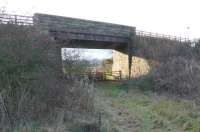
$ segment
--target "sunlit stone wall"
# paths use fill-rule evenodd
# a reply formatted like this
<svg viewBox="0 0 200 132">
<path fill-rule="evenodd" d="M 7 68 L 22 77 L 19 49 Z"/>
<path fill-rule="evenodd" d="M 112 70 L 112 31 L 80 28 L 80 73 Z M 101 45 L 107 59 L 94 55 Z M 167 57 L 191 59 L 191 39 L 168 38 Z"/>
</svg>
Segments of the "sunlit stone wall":
<svg viewBox="0 0 200 132">
<path fill-rule="evenodd" d="M 128 55 L 115 50 L 114 49 L 112 54 L 113 56 L 113 62 L 112 71 L 121 71 L 122 73 L 122 78 L 127 78 L 128 76 Z M 150 69 L 150 64 L 149 66 L 148 61 L 142 58 L 133 56 L 132 61 L 132 68 L 131 73 L 132 71 L 131 77 L 136 78 L 141 76 L 146 75 L 149 73 Z"/>
</svg>

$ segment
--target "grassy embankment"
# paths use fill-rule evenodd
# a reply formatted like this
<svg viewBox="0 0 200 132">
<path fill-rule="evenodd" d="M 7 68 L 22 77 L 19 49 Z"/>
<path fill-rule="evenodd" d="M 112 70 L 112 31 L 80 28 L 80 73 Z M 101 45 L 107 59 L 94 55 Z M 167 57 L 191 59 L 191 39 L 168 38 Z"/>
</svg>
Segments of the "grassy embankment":
<svg viewBox="0 0 200 132">
<path fill-rule="evenodd" d="M 125 91 L 126 86 L 120 83 L 100 83 L 96 86 L 97 88 L 98 102 L 101 102 L 96 106 L 103 111 L 103 126 L 106 127 L 102 130 L 112 132 L 112 131 L 141 132 L 200 132 L 200 107 L 193 102 L 194 101 L 189 101 L 181 99 L 173 99 L 168 97 L 155 95 L 151 92 L 143 92 L 133 88 L 128 94 Z"/>
</svg>

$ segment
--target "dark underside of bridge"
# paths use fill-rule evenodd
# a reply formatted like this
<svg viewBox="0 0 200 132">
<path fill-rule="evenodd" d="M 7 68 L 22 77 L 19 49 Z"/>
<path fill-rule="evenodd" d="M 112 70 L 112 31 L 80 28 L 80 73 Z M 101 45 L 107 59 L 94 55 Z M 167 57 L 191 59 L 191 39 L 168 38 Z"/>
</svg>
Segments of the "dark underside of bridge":
<svg viewBox="0 0 200 132">
<path fill-rule="evenodd" d="M 50 31 L 51 36 L 57 41 L 57 43 L 61 45 L 61 47 L 74 48 L 80 48 L 97 49 L 114 49 L 122 52 L 127 53 L 128 45 L 130 41 L 131 40 L 127 37 L 124 37 L 107 35 L 91 34 L 87 33 L 73 32 L 68 32 Z"/>
</svg>

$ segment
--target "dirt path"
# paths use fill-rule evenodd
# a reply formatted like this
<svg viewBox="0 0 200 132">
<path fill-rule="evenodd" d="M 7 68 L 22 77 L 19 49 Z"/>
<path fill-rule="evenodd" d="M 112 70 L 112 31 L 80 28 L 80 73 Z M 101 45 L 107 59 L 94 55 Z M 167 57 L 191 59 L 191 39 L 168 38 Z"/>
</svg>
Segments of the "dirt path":
<svg viewBox="0 0 200 132">
<path fill-rule="evenodd" d="M 118 106 L 113 102 L 112 98 L 99 95 L 98 94 L 97 99 L 98 103 L 95 105 L 99 105 L 97 107 L 101 110 L 103 114 L 102 119 L 103 125 L 107 128 L 109 132 L 138 132 L 137 129 L 138 124 L 136 120 L 135 122 L 133 115 L 131 115 L 129 111 L 125 108 Z"/>
</svg>

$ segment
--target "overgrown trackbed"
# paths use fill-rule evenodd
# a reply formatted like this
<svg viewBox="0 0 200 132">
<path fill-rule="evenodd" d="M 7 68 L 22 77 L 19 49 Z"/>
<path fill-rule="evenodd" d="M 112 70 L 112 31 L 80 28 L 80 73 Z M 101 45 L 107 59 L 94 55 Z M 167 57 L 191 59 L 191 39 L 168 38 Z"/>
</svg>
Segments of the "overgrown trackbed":
<svg viewBox="0 0 200 132">
<path fill-rule="evenodd" d="M 114 98 L 116 97 L 119 92 L 117 88 L 116 91 L 111 91 L 107 93 L 104 88 L 108 88 L 107 90 L 109 90 L 109 85 L 108 83 L 106 87 L 101 84 L 100 84 L 97 94 L 96 99 L 97 105 L 96 103 L 98 110 L 99 108 L 101 112 L 102 110 L 102 120 L 103 130 L 101 131 L 106 131 L 125 132 L 136 132 L 137 130 L 137 123 L 133 116 L 128 110 L 129 109 L 124 108 L 121 106 L 115 103 L 113 99 Z M 114 84 L 112 84 L 110 86 L 118 86 Z M 110 90 L 112 90 L 111 88 Z"/>
<path fill-rule="evenodd" d="M 170 99 L 166 97 L 162 96 L 158 96 L 150 92 L 141 92 L 136 89 L 132 90 L 127 94 L 125 91 L 126 86 L 120 83 L 114 83 L 106 82 L 96 84 L 96 106 L 102 113 L 102 132 L 200 132 L 200 116 L 199 107 L 194 102 L 188 101 L 181 99 Z"/>
</svg>

